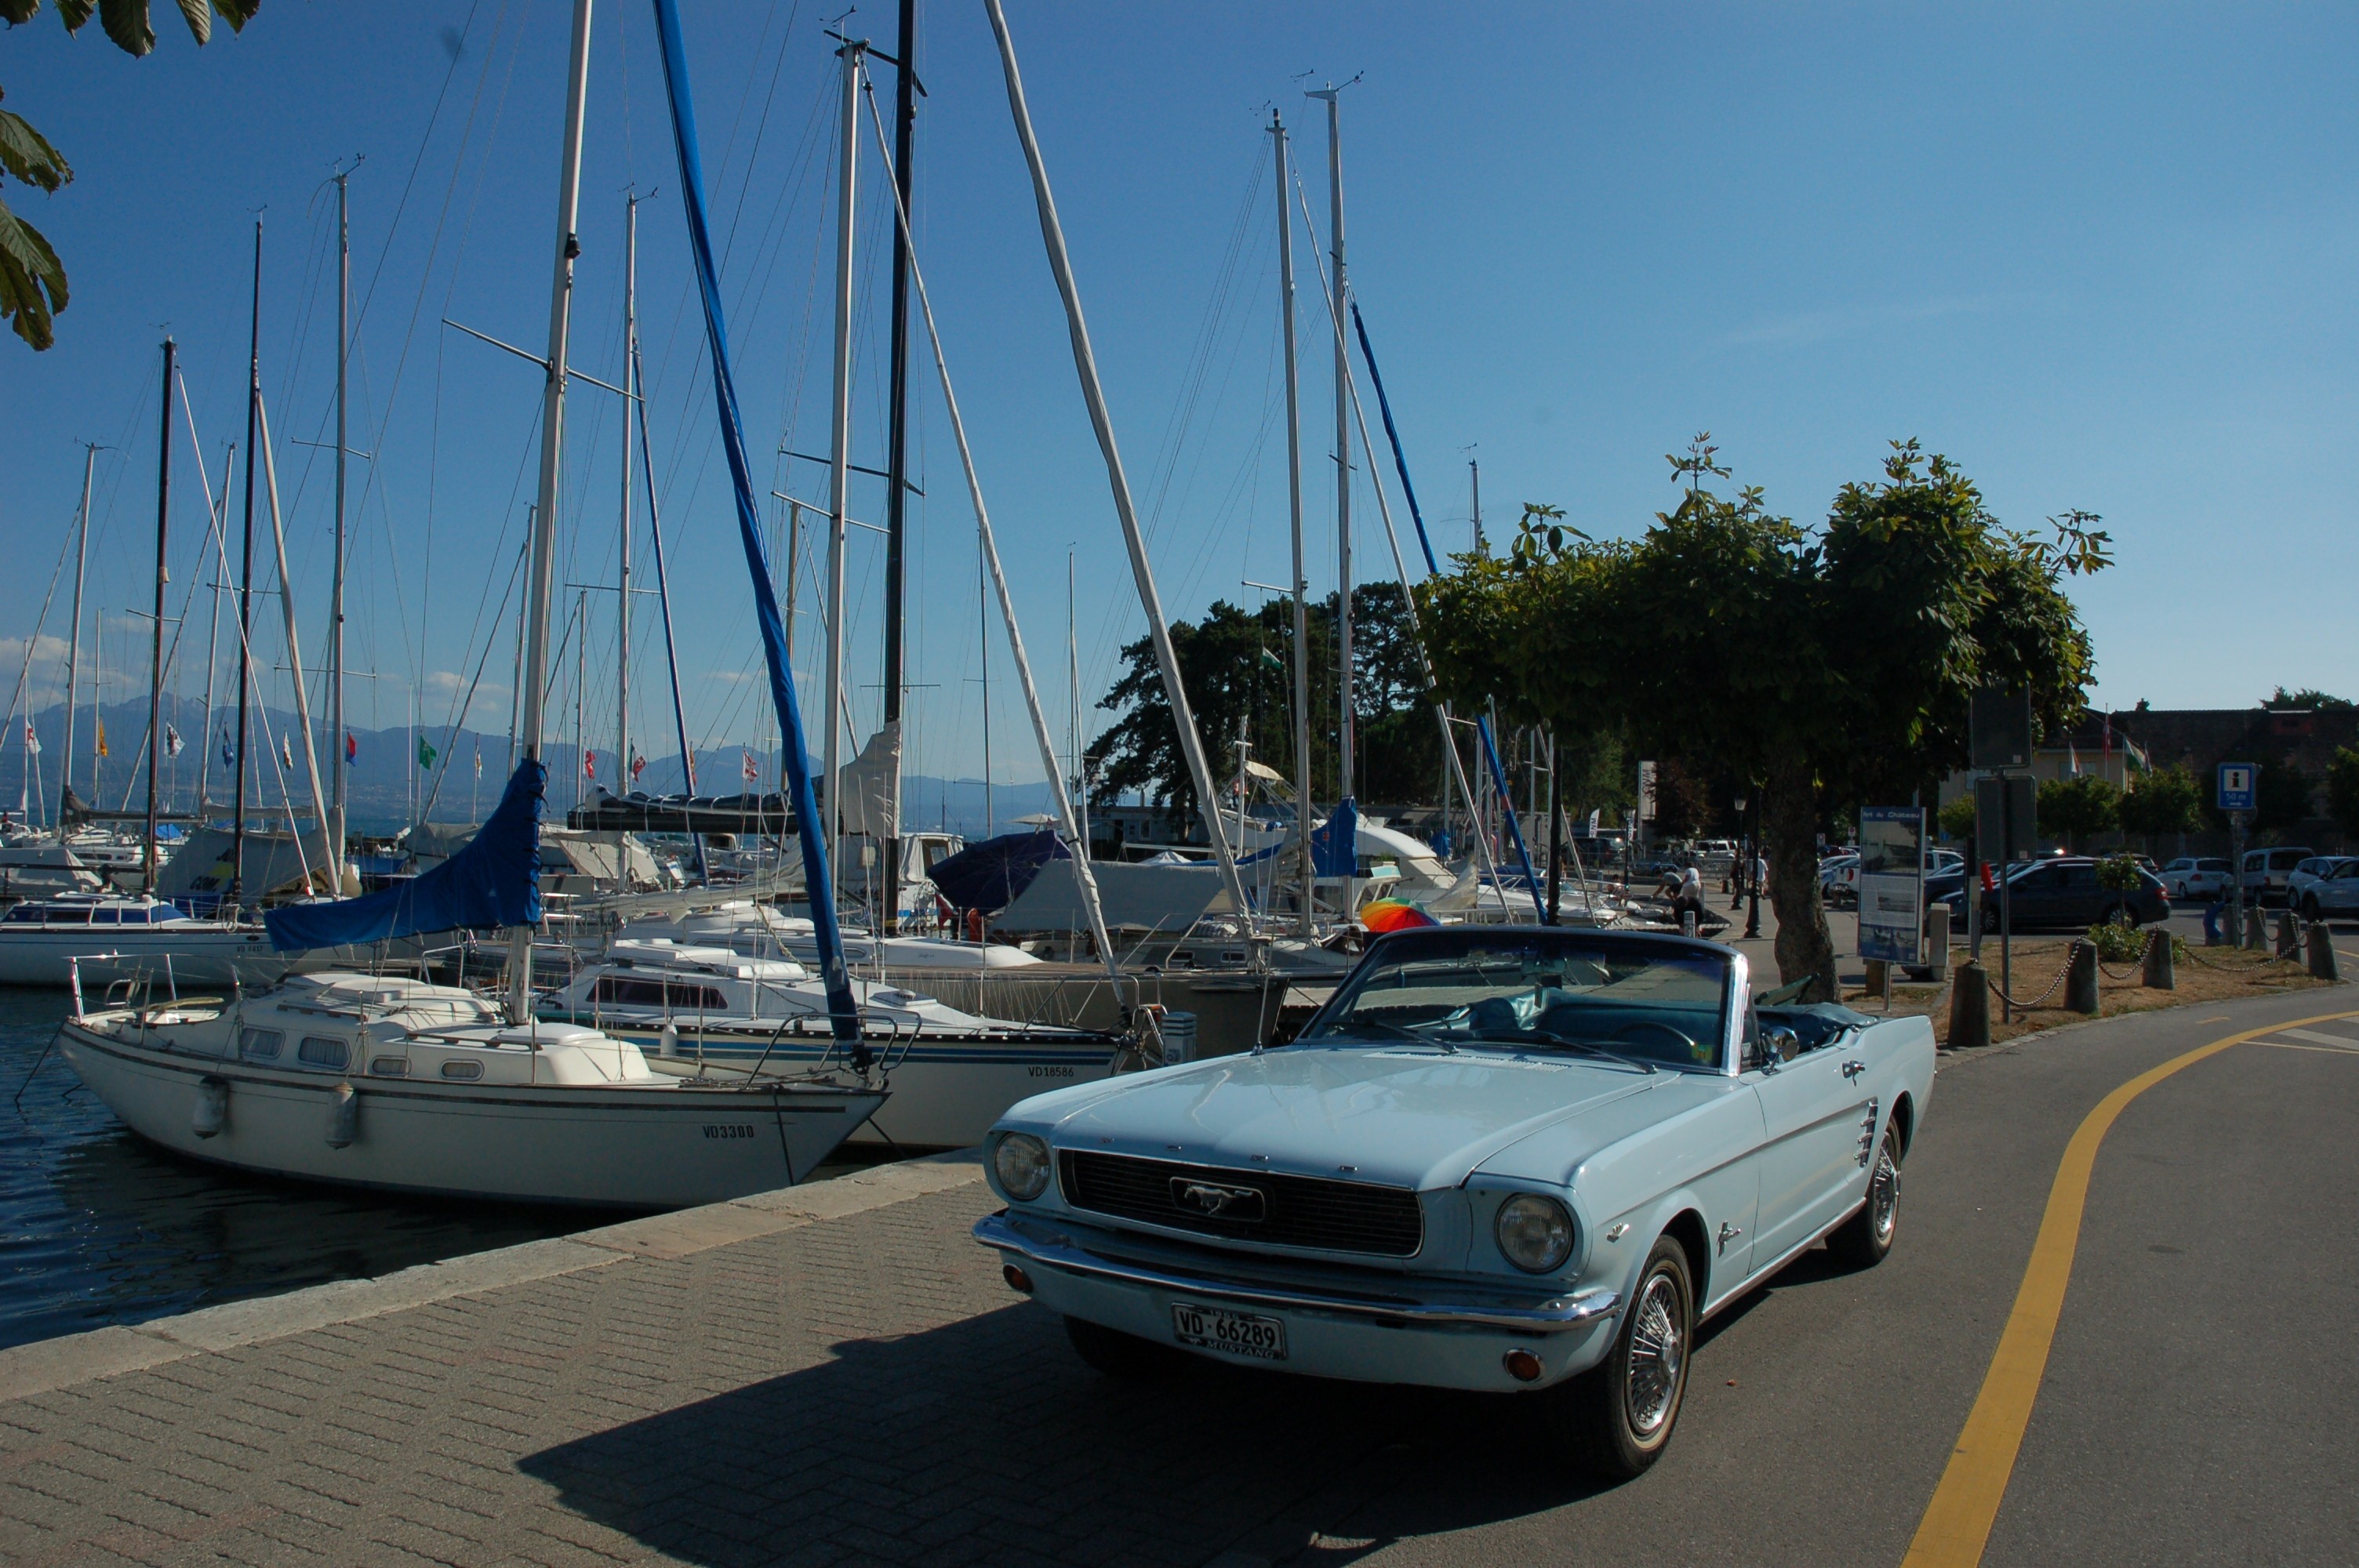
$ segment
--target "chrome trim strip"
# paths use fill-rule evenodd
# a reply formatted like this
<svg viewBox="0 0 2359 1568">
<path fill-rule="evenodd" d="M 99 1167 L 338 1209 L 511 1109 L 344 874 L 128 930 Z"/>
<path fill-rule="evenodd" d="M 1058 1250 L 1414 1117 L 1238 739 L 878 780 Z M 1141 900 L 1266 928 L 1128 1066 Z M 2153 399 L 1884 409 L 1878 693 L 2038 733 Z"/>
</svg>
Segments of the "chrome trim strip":
<svg viewBox="0 0 2359 1568">
<path fill-rule="evenodd" d="M 1379 1300 L 1173 1272 L 1145 1265 L 1106 1258 L 1072 1244 L 1068 1238 L 1037 1239 L 1023 1233 L 1003 1211 L 976 1221 L 972 1234 L 978 1244 L 1066 1272 L 1258 1305 L 1405 1321 L 1421 1326 L 1484 1326 L 1535 1333 L 1554 1333 L 1582 1327 L 1616 1311 L 1619 1293 L 1609 1290 L 1592 1290 L 1523 1305 L 1486 1306 L 1450 1303 Z"/>
</svg>

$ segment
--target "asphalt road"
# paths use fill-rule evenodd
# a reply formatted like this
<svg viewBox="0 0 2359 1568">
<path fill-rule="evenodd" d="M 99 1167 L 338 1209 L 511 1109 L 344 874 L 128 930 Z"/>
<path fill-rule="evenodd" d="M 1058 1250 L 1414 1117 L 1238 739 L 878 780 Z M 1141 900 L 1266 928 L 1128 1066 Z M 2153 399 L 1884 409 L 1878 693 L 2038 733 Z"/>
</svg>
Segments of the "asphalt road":
<svg viewBox="0 0 2359 1568">
<path fill-rule="evenodd" d="M 1897 1564 L 1906 1554 L 1992 1362 L 2068 1141 L 2107 1092 L 2149 1067 L 2229 1033 L 2359 1008 L 2359 992 L 2332 990 L 2105 1021 L 1945 1062 L 1905 1175 L 1903 1237 L 1881 1268 L 1847 1274 L 1817 1250 L 1704 1330 L 1693 1362 L 1689 1400 L 1670 1452 L 1638 1482 L 1600 1490 L 1556 1464 L 1533 1428 L 1484 1400 L 1301 1387 L 1299 1413 L 1364 1452 L 1344 1480 L 1236 1546 L 1226 1563 L 1484 1563 L 1521 1561 Z M 2349 1563 L 2359 1550 L 2359 1020 L 2304 1026 L 2329 1039 L 2237 1045 L 2165 1078 L 2128 1104 L 2098 1152 L 2067 1296 L 2036 1404 L 1982 1561 L 1987 1564 Z"/>
</svg>

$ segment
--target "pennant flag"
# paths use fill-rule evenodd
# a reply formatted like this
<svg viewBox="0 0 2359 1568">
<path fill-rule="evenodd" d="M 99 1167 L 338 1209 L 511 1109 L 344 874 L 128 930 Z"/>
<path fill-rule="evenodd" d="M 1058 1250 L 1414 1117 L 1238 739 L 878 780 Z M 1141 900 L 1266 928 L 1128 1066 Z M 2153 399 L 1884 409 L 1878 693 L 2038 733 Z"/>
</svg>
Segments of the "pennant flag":
<svg viewBox="0 0 2359 1568">
<path fill-rule="evenodd" d="M 421 734 L 417 741 L 417 755 L 419 767 L 423 770 L 430 770 L 434 765 L 439 754 L 438 751 Z"/>
<path fill-rule="evenodd" d="M 629 769 L 631 782 L 636 783 L 647 765 L 644 754 L 636 754 Z"/>
<path fill-rule="evenodd" d="M 111 755 L 106 739 L 103 719 L 97 722 L 96 755 L 103 758 Z"/>
<path fill-rule="evenodd" d="M 291 736 L 282 733 L 280 751 L 281 759 L 283 766 L 290 770 L 295 766 L 291 750 Z"/>
<path fill-rule="evenodd" d="M 582 754 L 583 771 L 585 777 L 594 780 L 596 776 L 594 750 L 585 749 Z"/>
<path fill-rule="evenodd" d="M 1259 653 L 1260 663 L 1266 667 L 1282 674 L 1286 672 L 1286 665 L 1276 654 L 1266 648 L 1262 648 Z"/>
<path fill-rule="evenodd" d="M 166 728 L 164 755 L 168 758 L 179 755 L 184 748 L 184 741 L 175 727 L 168 722 Z"/>
<path fill-rule="evenodd" d="M 2081 775 L 2082 771 L 2076 747 L 2068 737 L 2068 753 L 2070 772 L 2071 775 L 2076 777 Z"/>
<path fill-rule="evenodd" d="M 348 765 L 357 763 L 357 749 L 356 737 L 348 730 L 345 739 L 345 759 Z"/>
<path fill-rule="evenodd" d="M 473 770 L 475 777 L 480 779 L 483 768 L 481 745 L 479 741 L 474 744 L 473 762 Z"/>
<path fill-rule="evenodd" d="M 32 723 L 29 719 L 26 722 L 24 733 L 24 747 L 28 753 L 38 755 L 42 751 L 42 747 L 36 736 Z"/>
<path fill-rule="evenodd" d="M 231 730 L 226 726 L 221 735 L 220 751 L 221 760 L 223 766 L 233 768 L 235 764 L 235 750 Z"/>
<path fill-rule="evenodd" d="M 758 781 L 759 772 L 756 760 L 750 751 L 746 751 L 742 753 L 742 775 L 747 781 L 752 782 Z"/>
</svg>

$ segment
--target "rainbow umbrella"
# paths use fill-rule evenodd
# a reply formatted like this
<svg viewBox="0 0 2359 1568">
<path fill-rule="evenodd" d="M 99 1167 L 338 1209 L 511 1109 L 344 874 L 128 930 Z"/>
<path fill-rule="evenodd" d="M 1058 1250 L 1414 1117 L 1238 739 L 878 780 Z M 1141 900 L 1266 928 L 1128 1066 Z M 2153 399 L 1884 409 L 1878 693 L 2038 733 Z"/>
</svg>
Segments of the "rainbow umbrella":
<svg viewBox="0 0 2359 1568">
<path fill-rule="evenodd" d="M 1370 932 L 1380 934 L 1436 925 L 1440 923 L 1415 904 L 1397 899 L 1379 899 L 1365 904 L 1359 913 L 1360 923 Z"/>
</svg>

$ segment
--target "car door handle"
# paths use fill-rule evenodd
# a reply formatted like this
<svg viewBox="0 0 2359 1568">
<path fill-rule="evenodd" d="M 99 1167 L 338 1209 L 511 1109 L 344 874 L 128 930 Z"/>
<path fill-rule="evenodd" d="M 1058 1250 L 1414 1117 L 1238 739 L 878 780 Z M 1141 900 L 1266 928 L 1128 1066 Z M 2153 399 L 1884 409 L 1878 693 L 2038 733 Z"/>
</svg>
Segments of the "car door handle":
<svg viewBox="0 0 2359 1568">
<path fill-rule="evenodd" d="M 1854 1079 L 1865 1070 L 1864 1062 L 1855 1059 L 1843 1062 L 1841 1070 L 1846 1079 Z"/>
</svg>

